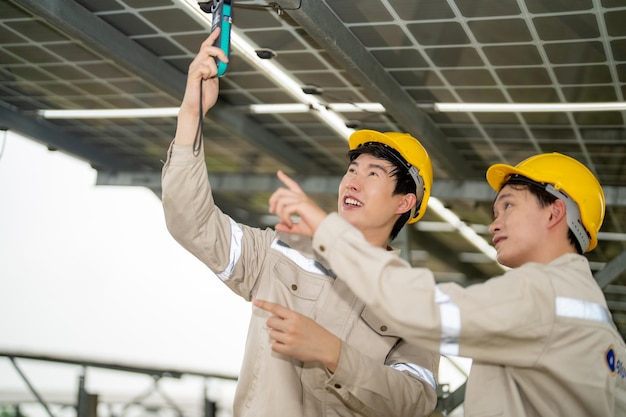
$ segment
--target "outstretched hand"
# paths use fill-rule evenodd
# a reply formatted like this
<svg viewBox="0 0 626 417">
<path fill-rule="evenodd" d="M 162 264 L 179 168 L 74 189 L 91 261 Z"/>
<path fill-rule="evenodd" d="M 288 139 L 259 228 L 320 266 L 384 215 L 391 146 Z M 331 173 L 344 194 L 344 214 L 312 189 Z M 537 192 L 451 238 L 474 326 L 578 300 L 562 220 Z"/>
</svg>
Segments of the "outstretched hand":
<svg viewBox="0 0 626 417">
<path fill-rule="evenodd" d="M 228 62 L 228 59 L 224 52 L 221 48 L 214 46 L 215 41 L 219 35 L 220 28 L 216 28 L 201 45 L 198 53 L 189 66 L 185 95 L 182 103 L 181 108 L 190 107 L 190 111 L 197 111 L 199 103 L 200 87 L 202 84 L 203 92 L 203 108 L 205 111 L 214 105 L 217 99 L 218 91 L 217 66 L 215 60 L 216 57 L 223 62 Z"/>
<path fill-rule="evenodd" d="M 216 76 L 218 72 L 215 57 L 224 62 L 228 62 L 228 58 L 221 48 L 214 46 L 215 41 L 219 35 L 220 28 L 216 28 L 201 45 L 199 52 L 189 66 L 186 86 L 184 96 L 179 111 L 177 129 L 174 141 L 178 144 L 191 144 L 194 139 L 199 117 L 204 117 L 207 111 L 216 104 L 219 92 L 219 82 Z M 203 114 L 199 114 L 200 104 L 202 104 L 202 110 Z M 202 97 L 202 103 L 199 102 Z"/>
<path fill-rule="evenodd" d="M 286 187 L 280 187 L 273 193 L 269 200 L 269 211 L 277 216 L 279 221 L 274 228 L 278 231 L 298 234 L 310 237 L 314 234 L 322 220 L 327 216 L 327 213 L 316 204 L 300 187 L 297 182 L 283 172 L 279 170 L 276 175 Z M 300 216 L 300 222 L 294 222 L 292 216 Z"/>
<path fill-rule="evenodd" d="M 252 302 L 255 306 L 273 314 L 266 322 L 269 329 L 269 337 L 273 340 L 272 351 L 306 362 L 317 361 L 322 363 L 330 372 L 335 372 L 338 363 L 341 347 L 341 342 L 339 338 L 311 319 L 278 304 L 262 300 L 256 299 Z"/>
</svg>

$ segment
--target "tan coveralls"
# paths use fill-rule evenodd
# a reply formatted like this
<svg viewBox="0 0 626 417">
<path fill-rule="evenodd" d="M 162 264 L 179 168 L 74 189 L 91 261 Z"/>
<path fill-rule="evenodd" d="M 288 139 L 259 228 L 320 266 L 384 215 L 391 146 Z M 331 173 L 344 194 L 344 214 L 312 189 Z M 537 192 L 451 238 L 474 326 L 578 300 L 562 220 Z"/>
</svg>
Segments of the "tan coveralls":
<svg viewBox="0 0 626 417">
<path fill-rule="evenodd" d="M 231 289 L 246 300 L 260 298 L 279 303 L 312 318 L 343 341 L 336 373 L 330 374 L 321 363 L 303 363 L 271 351 L 266 322 L 269 313 L 256 309 L 252 315 L 244 357 L 234 402 L 234 417 L 263 417 L 372 416 L 428 416 L 436 405 L 436 380 L 440 353 L 411 346 L 397 336 L 394 326 L 376 318 L 342 281 L 336 280 L 334 274 L 314 256 L 310 240 L 294 236 L 279 236 L 271 229 L 261 230 L 236 223 L 214 205 L 203 155 L 194 158 L 191 146 L 172 145 L 162 177 L 163 203 L 168 229 L 178 242 L 202 261 Z M 216 342 L 229 343 L 216 333 Z"/>
<path fill-rule="evenodd" d="M 406 262 L 368 244 L 357 230 L 333 212 L 322 222 L 313 238 L 313 248 L 327 260 L 334 272 L 380 317 L 399 328 L 401 336 L 415 344 L 447 354 L 473 358 L 466 394 L 465 417 L 494 416 L 519 417 L 526 416 L 593 417 L 626 416 L 626 345 L 615 327 L 602 292 L 592 275 L 586 257 L 567 253 L 547 265 L 530 263 L 480 284 L 465 288 L 452 283 L 434 285 L 432 273 L 428 269 L 410 267 Z"/>
</svg>

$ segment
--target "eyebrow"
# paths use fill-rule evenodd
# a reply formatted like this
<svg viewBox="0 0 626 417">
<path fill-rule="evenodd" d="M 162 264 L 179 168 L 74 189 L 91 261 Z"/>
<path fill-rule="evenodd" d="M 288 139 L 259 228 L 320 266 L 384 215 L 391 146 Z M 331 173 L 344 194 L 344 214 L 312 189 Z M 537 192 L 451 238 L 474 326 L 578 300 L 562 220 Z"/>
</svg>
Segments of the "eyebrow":
<svg viewBox="0 0 626 417">
<path fill-rule="evenodd" d="M 389 170 L 384 166 L 380 164 L 370 163 L 368 165 L 367 163 L 367 168 L 373 169 L 377 169 L 382 171 L 386 174 L 389 175 Z M 359 165 L 357 161 L 355 160 L 351 162 L 350 165 Z"/>
<path fill-rule="evenodd" d="M 513 193 L 507 192 L 503 193 L 502 193 L 497 196 L 494 202 L 494 204 L 505 198 L 513 196 Z"/>
<path fill-rule="evenodd" d="M 502 200 L 513 196 L 513 193 L 507 192 L 505 192 L 497 195 L 492 204 L 492 219 L 494 219 L 496 214 L 496 205 Z"/>
</svg>

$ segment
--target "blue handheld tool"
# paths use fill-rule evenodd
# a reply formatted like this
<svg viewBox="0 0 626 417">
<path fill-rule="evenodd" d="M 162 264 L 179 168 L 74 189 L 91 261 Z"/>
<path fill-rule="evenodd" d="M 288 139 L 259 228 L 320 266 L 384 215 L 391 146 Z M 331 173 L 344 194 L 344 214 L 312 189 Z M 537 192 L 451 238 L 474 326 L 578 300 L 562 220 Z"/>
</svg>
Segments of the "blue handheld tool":
<svg viewBox="0 0 626 417">
<path fill-rule="evenodd" d="M 234 0 L 214 0 L 212 1 L 208 1 L 198 2 L 199 6 L 204 12 L 212 14 L 212 24 L 211 33 L 217 28 L 220 27 L 220 34 L 213 45 L 223 50 L 227 57 L 230 57 L 230 38 L 232 22 L 232 9 Z M 228 63 L 220 61 L 216 56 L 216 64 L 218 69 L 217 76 L 220 77 L 224 75 L 228 67 Z"/>
</svg>

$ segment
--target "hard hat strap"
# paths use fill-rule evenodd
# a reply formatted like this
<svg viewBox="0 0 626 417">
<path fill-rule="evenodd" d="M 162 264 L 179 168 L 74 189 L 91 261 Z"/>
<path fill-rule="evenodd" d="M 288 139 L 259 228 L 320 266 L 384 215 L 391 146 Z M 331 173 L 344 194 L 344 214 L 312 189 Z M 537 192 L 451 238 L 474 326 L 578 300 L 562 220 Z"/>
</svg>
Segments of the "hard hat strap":
<svg viewBox="0 0 626 417">
<path fill-rule="evenodd" d="M 590 239 L 588 234 L 582 223 L 579 207 L 574 200 L 562 190 L 558 190 L 551 184 L 546 184 L 545 187 L 546 191 L 563 201 L 566 205 L 566 209 L 567 224 L 579 243 L 583 252 L 586 251 L 590 244 Z"/>
<path fill-rule="evenodd" d="M 405 160 L 401 156 L 396 154 L 397 151 L 387 145 L 384 146 L 391 150 L 390 154 L 399 162 L 405 167 L 406 167 L 409 174 L 412 178 L 416 186 L 416 191 L 415 193 L 417 197 L 420 189 L 422 192 L 422 198 L 418 201 L 416 203 L 411 210 L 410 219 L 414 218 L 419 214 L 419 210 L 423 199 L 424 181 L 417 168 Z"/>
<path fill-rule="evenodd" d="M 416 197 L 418 189 L 424 190 L 424 183 L 423 179 L 421 175 L 419 175 L 419 171 L 414 165 L 409 165 L 408 171 L 414 181 L 416 185 Z M 421 197 L 412 208 L 410 217 L 411 219 L 417 216 L 423 200 L 423 192 Z"/>
</svg>

